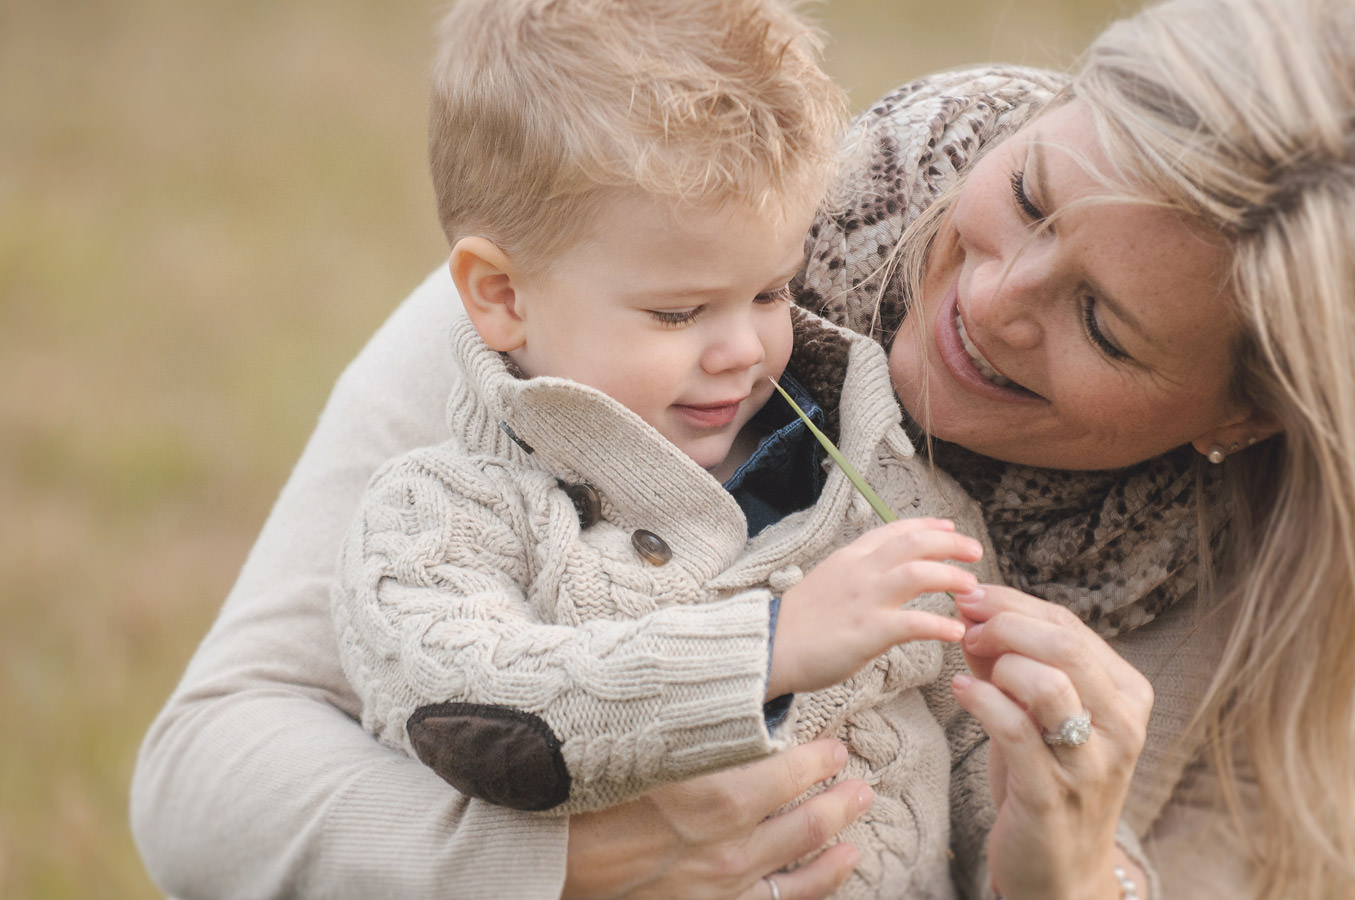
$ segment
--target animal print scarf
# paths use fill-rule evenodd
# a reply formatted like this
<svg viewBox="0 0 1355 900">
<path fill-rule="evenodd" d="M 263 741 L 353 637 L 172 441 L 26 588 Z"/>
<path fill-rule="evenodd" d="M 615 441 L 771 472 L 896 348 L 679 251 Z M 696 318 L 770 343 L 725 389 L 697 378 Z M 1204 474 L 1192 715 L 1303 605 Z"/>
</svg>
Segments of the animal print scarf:
<svg viewBox="0 0 1355 900">
<path fill-rule="evenodd" d="M 1219 474 L 1203 467 L 1189 446 L 1126 469 L 1100 472 L 1070 472 L 1003 463 L 940 441 L 930 443 L 934 461 L 967 489 L 983 508 L 1002 572 L 1011 586 L 1066 606 L 1106 638 L 1141 626 L 1197 588 L 1199 578 L 1197 509 L 1201 489 L 1214 501 L 1220 494 Z M 820 217 L 811 231 L 806 271 L 796 285 L 797 302 L 835 321 L 882 339 L 894 333 L 907 311 L 907 299 L 896 279 L 882 285 L 878 274 L 904 227 L 941 194 L 990 142 L 1013 132 L 1063 86 L 1058 77 L 1037 70 L 1005 67 L 942 74 L 898 88 L 858 118 L 842 191 L 849 202 Z"/>
</svg>

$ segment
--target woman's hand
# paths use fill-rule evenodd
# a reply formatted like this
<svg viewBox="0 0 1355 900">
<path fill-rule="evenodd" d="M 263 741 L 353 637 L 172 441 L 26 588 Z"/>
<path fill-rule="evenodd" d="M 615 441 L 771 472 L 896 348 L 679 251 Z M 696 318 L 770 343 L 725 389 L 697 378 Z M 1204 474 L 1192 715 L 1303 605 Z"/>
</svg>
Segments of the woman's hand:
<svg viewBox="0 0 1355 900">
<path fill-rule="evenodd" d="M 613 808 L 571 817 L 567 873 L 562 900 L 601 900 L 605 898 L 696 900 L 768 900 L 773 892 L 763 878 L 822 846 L 869 807 L 873 795 L 861 780 L 844 781 L 780 816 L 772 813 L 817 783 L 836 775 L 847 761 L 846 749 L 836 741 L 820 740 L 795 747 L 755 763 L 670 785 Z M 774 875 L 781 900 L 818 900 L 830 894 L 849 874 L 860 857 L 852 846 L 838 843 L 795 872 Z"/>
<path fill-rule="evenodd" d="M 1121 897 L 1112 868 L 1125 862 L 1115 845 L 1114 834 L 1138 756 L 1144 744 L 1154 694 L 1148 680 L 1068 610 L 1007 587 L 984 585 L 982 590 L 955 598 L 967 631 L 962 645 L 974 677 L 959 675 L 952 686 L 959 703 L 979 720 L 990 738 L 990 781 L 998 814 L 988 842 L 989 873 L 996 891 L 1007 900 L 1062 900 Z M 1085 743 L 1075 746 L 1050 746 L 1043 737 L 1085 710 L 1090 713 L 1092 733 Z"/>
</svg>

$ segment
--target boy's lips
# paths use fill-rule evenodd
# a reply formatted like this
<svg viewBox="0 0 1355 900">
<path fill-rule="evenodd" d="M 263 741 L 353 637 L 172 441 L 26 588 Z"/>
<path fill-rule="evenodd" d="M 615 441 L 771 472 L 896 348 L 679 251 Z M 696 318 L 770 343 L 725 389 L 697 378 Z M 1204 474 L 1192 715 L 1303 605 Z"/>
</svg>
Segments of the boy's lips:
<svg viewBox="0 0 1355 900">
<path fill-rule="evenodd" d="M 700 427 L 709 428 L 718 428 L 727 426 L 735 420 L 743 403 L 747 398 L 703 404 L 674 404 L 673 408 L 682 416 Z"/>
</svg>

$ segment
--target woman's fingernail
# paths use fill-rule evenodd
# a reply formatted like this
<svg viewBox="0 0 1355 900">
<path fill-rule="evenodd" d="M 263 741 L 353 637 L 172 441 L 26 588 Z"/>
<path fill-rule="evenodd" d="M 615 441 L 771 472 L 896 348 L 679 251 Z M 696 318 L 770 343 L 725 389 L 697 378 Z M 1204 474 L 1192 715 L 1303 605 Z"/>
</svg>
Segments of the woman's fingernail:
<svg viewBox="0 0 1355 900">
<path fill-rule="evenodd" d="M 973 684 L 974 680 L 972 675 L 961 673 L 954 676 L 952 680 L 952 684 L 955 689 L 963 690 Z"/>
<path fill-rule="evenodd" d="M 836 767 L 841 768 L 846 764 L 848 756 L 847 748 L 841 742 L 834 745 L 833 754 L 833 760 Z"/>
<path fill-rule="evenodd" d="M 978 623 L 968 627 L 965 634 L 964 639 L 966 643 L 971 645 L 978 642 L 983 629 L 983 623 Z"/>
<path fill-rule="evenodd" d="M 962 593 L 957 594 L 953 597 L 958 603 L 973 604 L 977 603 L 983 600 L 985 596 L 985 592 L 982 586 L 978 584 L 976 579 L 974 588 Z"/>
<path fill-rule="evenodd" d="M 857 793 L 857 800 L 859 808 L 862 810 L 868 809 L 873 800 L 873 791 L 867 786 L 862 786 Z"/>
</svg>

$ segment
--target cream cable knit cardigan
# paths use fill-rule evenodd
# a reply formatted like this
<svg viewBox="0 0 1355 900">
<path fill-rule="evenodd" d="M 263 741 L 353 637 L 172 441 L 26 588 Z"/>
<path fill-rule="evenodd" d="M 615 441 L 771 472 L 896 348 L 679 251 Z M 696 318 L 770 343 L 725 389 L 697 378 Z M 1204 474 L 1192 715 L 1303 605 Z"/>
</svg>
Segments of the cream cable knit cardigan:
<svg viewBox="0 0 1355 900">
<path fill-rule="evenodd" d="M 471 792 L 505 755 L 540 769 L 539 724 L 547 726 L 568 774 L 566 791 L 534 807 L 561 814 L 611 805 L 659 784 L 762 756 L 785 744 L 766 733 L 762 706 L 768 660 L 768 602 L 827 554 L 877 522 L 838 468 L 832 467 L 818 504 L 770 526 L 749 543 L 739 505 L 713 478 L 624 407 L 593 389 L 558 378 L 517 378 L 463 318 L 452 327 L 456 383 L 447 409 L 452 440 L 400 458 L 376 473 L 345 545 L 334 603 L 341 658 L 363 704 L 362 723 L 387 743 L 420 754 L 456 784 Z M 847 777 L 864 777 L 878 794 L 869 816 L 842 836 L 860 848 L 863 860 L 839 898 L 948 897 L 948 757 L 944 737 L 916 689 L 940 674 L 940 646 L 931 642 L 896 647 L 844 685 L 797 698 L 779 732 L 800 741 L 833 734 L 849 746 Z M 797 349 L 790 368 L 834 414 L 843 451 L 891 505 L 905 515 L 952 517 L 963 532 L 984 536 L 979 511 L 951 481 L 915 457 L 901 427 L 883 352 L 875 342 L 797 311 Z M 493 745 L 460 744 L 455 760 L 411 739 L 415 710 L 457 704 L 450 740 L 485 722 L 501 739 Z M 563 485 L 589 484 L 601 499 L 601 518 L 586 527 Z M 638 529 L 657 535 L 673 552 L 665 564 L 649 564 L 631 545 Z"/>
</svg>

